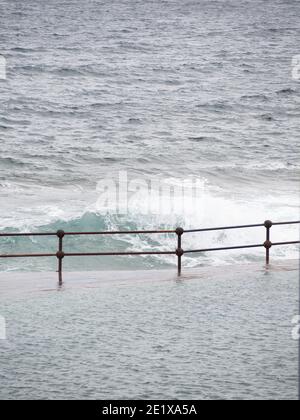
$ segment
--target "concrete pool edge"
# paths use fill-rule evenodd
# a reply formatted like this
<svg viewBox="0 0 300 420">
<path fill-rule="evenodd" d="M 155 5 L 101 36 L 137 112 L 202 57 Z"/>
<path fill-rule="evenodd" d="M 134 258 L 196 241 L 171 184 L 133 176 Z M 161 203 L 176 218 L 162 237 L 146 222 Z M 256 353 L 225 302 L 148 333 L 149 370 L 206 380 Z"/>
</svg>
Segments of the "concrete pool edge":
<svg viewBox="0 0 300 420">
<path fill-rule="evenodd" d="M 56 272 L 0 272 L 0 296 L 4 297 L 21 293 L 22 292 L 32 292 L 48 290 L 55 290 L 79 288 L 92 288 L 112 285 L 115 284 L 127 284 L 138 283 L 176 281 L 201 280 L 208 280 L 214 278 L 221 278 L 226 274 L 227 276 L 231 273 L 242 275 L 250 270 L 254 273 L 261 272 L 266 272 L 290 271 L 294 272 L 299 270 L 299 260 L 279 260 L 267 267 L 262 263 L 255 263 L 215 266 L 209 266 L 193 269 L 185 269 L 183 274 L 179 278 L 175 271 L 169 269 L 161 270 L 114 271 L 65 272 L 63 285 L 59 286 Z"/>
</svg>

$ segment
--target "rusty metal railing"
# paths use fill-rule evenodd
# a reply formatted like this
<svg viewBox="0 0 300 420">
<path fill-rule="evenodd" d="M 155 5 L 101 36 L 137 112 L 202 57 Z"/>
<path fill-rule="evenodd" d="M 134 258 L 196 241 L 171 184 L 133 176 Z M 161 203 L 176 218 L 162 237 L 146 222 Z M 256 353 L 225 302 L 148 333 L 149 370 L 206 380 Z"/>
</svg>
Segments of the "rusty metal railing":
<svg viewBox="0 0 300 420">
<path fill-rule="evenodd" d="M 58 249 L 56 253 L 22 254 L 0 254 L 0 258 L 33 258 L 56 257 L 58 261 L 58 271 L 59 283 L 62 284 L 63 280 L 62 274 L 63 272 L 63 261 L 65 257 L 104 256 L 126 256 L 173 255 L 177 257 L 177 263 L 178 275 L 180 276 L 182 272 L 182 257 L 186 254 L 204 253 L 211 252 L 230 250 L 246 249 L 264 247 L 266 254 L 266 264 L 270 265 L 270 251 L 273 246 L 283 246 L 287 245 L 300 244 L 300 240 L 296 241 L 279 242 L 271 243 L 271 230 L 272 226 L 279 226 L 300 224 L 300 221 L 282 222 L 274 223 L 268 219 L 265 223 L 221 227 L 186 230 L 180 227 L 175 230 L 147 230 L 125 231 L 106 231 L 84 232 L 67 232 L 60 230 L 54 233 L 0 233 L 0 238 L 5 237 L 58 237 Z M 153 251 L 111 252 L 97 252 L 75 253 L 68 253 L 64 252 L 63 241 L 66 236 L 89 236 L 136 235 L 143 235 L 145 234 L 153 235 L 156 234 L 173 234 L 177 236 L 177 248 L 169 251 Z M 255 228 L 264 227 L 266 230 L 266 237 L 263 243 L 247 245 L 234 246 L 211 248 L 187 250 L 183 250 L 183 235 L 187 234 L 208 232 L 230 230 Z"/>
</svg>

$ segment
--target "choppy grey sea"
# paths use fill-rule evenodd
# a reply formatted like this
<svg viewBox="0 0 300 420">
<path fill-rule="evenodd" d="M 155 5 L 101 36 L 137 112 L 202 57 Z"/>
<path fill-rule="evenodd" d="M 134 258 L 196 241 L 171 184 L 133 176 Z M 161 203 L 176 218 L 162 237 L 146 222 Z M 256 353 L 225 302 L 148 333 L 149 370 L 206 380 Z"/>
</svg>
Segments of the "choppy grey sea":
<svg viewBox="0 0 300 420">
<path fill-rule="evenodd" d="M 298 0 L 254 0 L 248 1 L 162 0 L 32 1 L 0 1 L 0 54 L 7 59 L 7 80 L 0 80 L 0 198 L 1 202 L 0 231 L 71 230 L 139 229 L 184 227 L 193 228 L 262 222 L 268 218 L 277 221 L 299 219 L 299 112 L 300 92 L 299 81 L 293 78 L 292 60 L 299 52 L 300 31 L 299 26 L 300 5 Z M 97 183 L 107 177 L 114 179 L 120 170 L 127 171 L 129 177 L 157 178 L 162 179 L 196 177 L 205 184 L 203 193 L 190 214 L 150 215 L 142 212 L 143 198 L 126 215 L 102 214 L 96 206 L 98 200 Z M 84 242 L 74 239 L 70 244 L 71 250 L 120 249 L 174 249 L 173 238 L 151 238 L 146 236 L 141 238 L 90 239 Z M 165 256 L 132 260 L 79 259 L 70 263 L 69 269 L 163 268 L 174 266 L 174 259 Z M 188 238 L 186 248 L 262 242 L 264 234 L 261 230 Z M 186 258 L 185 264 L 190 267 L 212 264 L 259 260 L 261 253 L 246 251 Z M 0 240 L 0 252 L 20 251 L 25 248 L 31 252 L 56 250 L 56 243 L 29 239 Z M 2 270 L 53 270 L 55 261 L 0 261 Z M 273 231 L 277 240 L 298 239 L 298 228 L 292 227 Z M 297 258 L 298 253 L 295 247 L 274 250 L 274 257 Z"/>
</svg>

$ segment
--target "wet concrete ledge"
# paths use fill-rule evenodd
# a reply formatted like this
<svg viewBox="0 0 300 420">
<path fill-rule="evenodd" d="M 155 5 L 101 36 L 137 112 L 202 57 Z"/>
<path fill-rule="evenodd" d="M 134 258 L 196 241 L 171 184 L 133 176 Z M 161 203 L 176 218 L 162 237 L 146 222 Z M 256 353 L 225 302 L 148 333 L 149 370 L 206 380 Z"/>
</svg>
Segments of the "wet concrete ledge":
<svg viewBox="0 0 300 420">
<path fill-rule="evenodd" d="M 299 270 L 299 260 L 281 260 L 275 261 L 268 268 L 263 264 L 253 263 L 236 265 L 214 266 L 192 269 L 184 269 L 182 276 L 178 277 L 176 270 L 119 271 L 77 272 L 65 272 L 63 276 L 63 286 L 58 285 L 58 275 L 54 272 L 0 272 L 0 298 L 27 292 L 62 290 L 78 288 L 96 288 L 118 284 L 129 285 L 136 284 L 171 281 L 171 282 L 199 280 L 222 279 L 225 277 L 230 280 L 231 275 L 234 277 L 245 275 L 246 271 L 248 276 L 250 271 L 253 275 L 266 272 L 286 272 L 290 271 L 295 272 Z"/>
</svg>

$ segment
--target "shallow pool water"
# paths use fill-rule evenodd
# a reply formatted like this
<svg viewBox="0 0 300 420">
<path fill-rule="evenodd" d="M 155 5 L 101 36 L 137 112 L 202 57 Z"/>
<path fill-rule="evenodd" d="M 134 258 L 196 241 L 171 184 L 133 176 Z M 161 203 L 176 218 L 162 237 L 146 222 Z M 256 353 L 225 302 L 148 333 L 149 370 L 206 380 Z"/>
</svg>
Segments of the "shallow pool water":
<svg viewBox="0 0 300 420">
<path fill-rule="evenodd" d="M 298 390 L 298 357 L 297 342 L 292 339 L 292 319 L 298 312 L 298 271 L 296 262 L 285 262 L 266 270 L 263 266 L 251 265 L 189 271 L 180 280 L 170 271 L 107 273 L 67 274 L 63 288 L 57 287 L 55 275 L 38 273 L 30 275 L 2 273 L 0 277 L 0 315 L 6 319 L 7 340 L 0 340 L 0 399 L 7 399 L 209 399 L 296 399 Z"/>
</svg>

